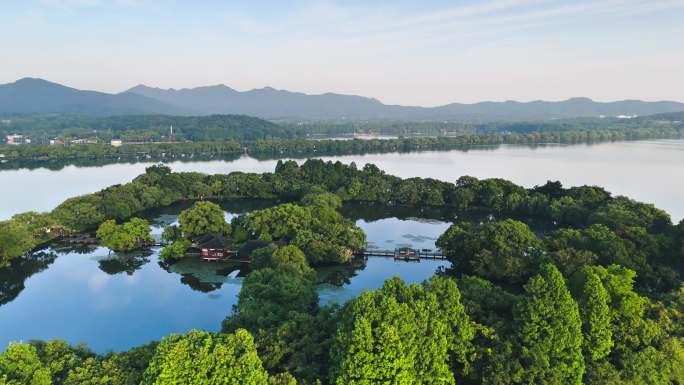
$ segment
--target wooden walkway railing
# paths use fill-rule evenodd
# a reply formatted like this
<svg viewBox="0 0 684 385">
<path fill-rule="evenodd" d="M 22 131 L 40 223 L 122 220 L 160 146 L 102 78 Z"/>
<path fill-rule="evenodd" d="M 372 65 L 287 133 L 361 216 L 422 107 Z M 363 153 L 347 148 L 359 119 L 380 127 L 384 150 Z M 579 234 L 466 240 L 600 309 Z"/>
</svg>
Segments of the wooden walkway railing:
<svg viewBox="0 0 684 385">
<path fill-rule="evenodd" d="M 391 257 L 398 260 L 414 261 L 418 261 L 421 259 L 446 260 L 447 258 L 444 254 L 438 251 L 437 252 L 429 251 L 423 251 L 417 250 L 411 253 L 406 253 L 395 250 L 373 249 L 365 249 L 356 253 L 357 256 L 364 257 Z"/>
</svg>

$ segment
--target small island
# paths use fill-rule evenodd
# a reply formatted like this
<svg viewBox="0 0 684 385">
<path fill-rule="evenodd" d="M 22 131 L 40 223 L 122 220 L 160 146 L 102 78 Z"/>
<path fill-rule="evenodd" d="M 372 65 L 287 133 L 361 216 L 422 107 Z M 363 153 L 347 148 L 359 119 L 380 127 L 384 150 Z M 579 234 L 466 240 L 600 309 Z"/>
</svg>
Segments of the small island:
<svg viewBox="0 0 684 385">
<path fill-rule="evenodd" d="M 142 383 L 208 383 L 205 376 L 231 383 L 247 380 L 257 384 L 435 383 L 509 384 L 551 383 L 558 384 L 633 384 L 671 385 L 682 381 L 684 302 L 681 265 L 684 258 L 684 222 L 673 224 L 668 214 L 656 207 L 608 192 L 597 186 L 564 187 L 557 181 L 527 189 L 504 179 L 479 179 L 463 175 L 453 183 L 421 178 L 400 179 L 369 164 L 360 169 L 356 165 L 309 160 L 300 165 L 293 161 L 279 162 L 273 173 L 253 174 L 236 172 L 229 174 L 174 173 L 163 164 L 151 167 L 131 182 L 67 200 L 50 213 L 25 213 L 0 223 L 0 255 L 5 264 L 31 257 L 24 255 L 38 245 L 94 231 L 100 244 L 121 252 L 153 246 L 145 211 L 181 203 L 191 205 L 180 213 L 177 225 L 166 226 L 160 239 L 162 264 L 180 263 L 187 258 L 204 259 L 208 265 L 217 261 L 249 262 L 250 270 L 244 279 L 236 305 L 227 311 L 220 332 L 193 331 L 118 353 L 98 355 L 81 346 L 70 346 L 62 341 L 12 343 L 0 356 L 0 382 L 76 384 L 88 379 L 117 384 Z M 367 250 L 365 233 L 341 213 L 344 202 L 370 207 L 403 207 L 452 213 L 449 227 L 435 242 L 451 265 L 420 284 L 407 284 L 397 277 L 386 281 L 379 289 L 364 292 L 343 305 L 321 305 L 317 290 L 316 272 L 325 266 L 350 264 Z M 219 202 L 240 202 L 246 199 L 269 200 L 276 203 L 235 216 L 229 223 Z M 407 257 L 429 251 L 404 249 Z"/>
</svg>

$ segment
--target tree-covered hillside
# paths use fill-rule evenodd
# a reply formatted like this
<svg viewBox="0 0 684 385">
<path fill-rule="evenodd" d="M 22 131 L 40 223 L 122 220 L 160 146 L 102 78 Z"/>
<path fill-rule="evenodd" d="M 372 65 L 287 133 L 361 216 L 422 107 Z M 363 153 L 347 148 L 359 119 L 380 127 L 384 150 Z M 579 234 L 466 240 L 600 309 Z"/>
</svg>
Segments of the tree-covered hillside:
<svg viewBox="0 0 684 385">
<path fill-rule="evenodd" d="M 104 117 L 93 117 L 81 115 L 50 115 L 15 115 L 4 117 L 0 123 L 0 134 L 21 134 L 32 138 L 34 144 L 40 143 L 45 144 L 51 138 L 74 139 L 95 139 L 108 144 L 111 139 L 136 142 L 167 141 L 181 141 L 185 140 L 200 141 L 251 140 L 271 138 L 287 138 L 293 136 L 293 130 L 278 125 L 258 118 L 240 115 L 179 116 L 165 115 L 123 115 Z"/>
</svg>

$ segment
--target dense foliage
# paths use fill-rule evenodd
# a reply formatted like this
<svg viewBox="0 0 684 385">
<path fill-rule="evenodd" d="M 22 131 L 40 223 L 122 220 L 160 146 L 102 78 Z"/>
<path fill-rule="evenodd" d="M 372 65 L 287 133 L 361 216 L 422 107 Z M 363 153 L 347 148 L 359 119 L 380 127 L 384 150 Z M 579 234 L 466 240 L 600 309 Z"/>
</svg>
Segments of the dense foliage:
<svg viewBox="0 0 684 385">
<path fill-rule="evenodd" d="M 514 321 L 520 346 L 519 358 L 522 368 L 522 382 L 559 385 L 570 384 L 580 385 L 585 371 L 581 347 L 582 343 L 581 323 L 577 303 L 573 300 L 561 274 L 553 264 L 547 264 L 542 267 L 540 273 L 531 279 L 524 287 L 526 294 L 517 304 L 514 310 Z"/>
<path fill-rule="evenodd" d="M 10 259 L 18 257 L 22 255 L 34 247 L 37 243 L 28 228 L 23 224 L 17 221 L 11 220 L 7 221 L 0 221 L 0 268 L 8 264 Z"/>
<path fill-rule="evenodd" d="M 460 299 L 460 293 L 454 281 L 447 278 L 434 278 L 420 286 L 416 285 L 406 286 L 399 278 L 385 281 L 383 288 L 374 292 L 367 292 L 352 301 L 342 310 L 334 343 L 331 352 L 331 383 L 339 385 L 380 384 L 456 384 L 455 374 L 450 365 L 467 364 L 474 331 Z"/>
<path fill-rule="evenodd" d="M 220 206 L 212 202 L 205 201 L 201 201 L 195 203 L 192 207 L 182 212 L 179 216 L 179 227 L 182 233 L 186 238 L 190 238 L 210 233 L 222 233 L 229 236 L 231 232 L 230 224 L 226 222 L 223 211 Z"/>
<path fill-rule="evenodd" d="M 179 116 L 161 115 L 137 115 L 97 117 L 74 115 L 45 114 L 47 115 L 23 115 L 6 117 L 0 127 L 0 134 L 20 133 L 33 138 L 34 143 L 44 142 L 46 138 L 75 139 L 92 138 L 107 142 L 111 139 L 121 139 L 125 141 L 146 141 L 173 140 L 182 141 L 186 140 L 199 141 L 253 140 L 274 137 L 282 138 L 293 136 L 292 130 L 258 118 L 240 115 Z M 173 126 L 173 134 L 170 133 Z"/>
<path fill-rule="evenodd" d="M 188 249 L 190 248 L 192 244 L 190 240 L 183 238 L 174 241 L 166 246 L 161 250 L 159 255 L 160 259 L 168 261 L 171 260 L 178 260 L 184 258 L 187 254 Z"/>
<path fill-rule="evenodd" d="M 284 204 L 250 213 L 244 217 L 236 219 L 250 236 L 266 241 L 281 240 L 295 245 L 303 251 L 311 265 L 347 263 L 352 259 L 353 253 L 365 247 L 365 236 L 361 229 L 345 218 L 336 210 L 341 204 L 338 197 L 329 193 L 317 195 L 313 194 L 305 196 L 303 200 L 304 205 Z"/>
<path fill-rule="evenodd" d="M 156 348 L 142 379 L 141 385 L 196 385 L 235 384 L 268 385 L 268 376 L 257 354 L 252 336 L 246 330 L 238 330 L 233 334 L 212 334 L 201 331 L 192 331 L 185 335 L 173 335 L 162 340 Z"/>
<path fill-rule="evenodd" d="M 133 218 L 119 226 L 114 220 L 107 220 L 100 225 L 96 233 L 102 244 L 103 245 L 114 251 L 130 251 L 140 248 L 153 242 L 153 238 L 150 235 L 150 225 L 146 220 L 138 218 Z"/>
<path fill-rule="evenodd" d="M 335 328 L 335 307 L 319 307 L 313 271 L 309 266 L 303 253 L 294 245 L 277 248 L 272 246 L 260 249 L 254 252 L 256 265 L 244 282 L 232 315 L 223 322 L 224 333 L 245 328 L 255 335 L 259 354 L 269 372 L 292 374 L 306 383 L 315 383 L 315 379 L 324 379 L 327 372 L 330 346 Z"/>
<path fill-rule="evenodd" d="M 70 346 L 60 340 L 47 342 L 33 341 L 26 343 L 12 343 L 0 356 L 0 384 L 15 385 L 49 385 L 53 384 L 76 385 L 104 384 L 115 385 L 139 384 L 155 349 L 155 344 L 146 345 L 121 353 L 115 353 L 99 356 L 82 346 Z"/>
<path fill-rule="evenodd" d="M 497 270 L 495 274 L 518 274 L 518 282 L 529 277 L 530 271 L 525 266 L 535 259 L 542 258 L 557 262 L 564 273 L 577 268 L 577 261 L 595 261 L 603 265 L 618 263 L 638 272 L 638 282 L 653 287 L 676 287 L 679 277 L 678 266 L 682 249 L 682 226 L 673 226 L 667 214 L 651 205 L 640 203 L 624 197 L 614 197 L 599 187 L 582 186 L 565 189 L 558 182 L 527 189 L 502 179 L 479 180 L 472 177 L 461 177 L 454 183 L 418 178 L 403 179 L 386 174 L 370 163 L 359 170 L 355 164 L 327 163 L 320 160 L 308 160 L 300 166 L 294 161 L 279 162 L 274 173 L 254 174 L 235 172 L 225 175 L 208 175 L 197 173 L 173 173 L 166 166 L 153 166 L 129 183 L 110 187 L 99 192 L 68 199 L 50 213 L 13 219 L 0 240 L 0 249 L 5 259 L 22 254 L 39 242 L 52 236 L 47 231 L 56 226 L 77 231 L 94 229 L 108 219 L 124 221 L 145 210 L 169 205 L 179 201 L 208 199 L 229 200 L 246 198 L 281 199 L 300 199 L 311 193 L 331 192 L 344 201 L 393 205 L 447 207 L 454 210 L 487 212 L 499 217 L 546 223 L 554 230 L 543 237 L 542 256 L 531 252 L 524 255 L 504 254 L 509 246 L 506 239 L 520 235 L 518 249 L 528 246 L 525 242 L 537 243 L 524 230 L 523 224 L 483 224 L 484 228 L 476 231 L 477 225 L 456 224 L 455 226 L 476 226 L 469 231 L 488 233 L 492 225 L 494 233 L 508 229 L 509 235 L 498 234 L 496 244 L 502 244 L 502 250 L 478 249 L 477 241 L 473 244 L 481 259 L 470 263 L 453 260 L 471 270 L 474 262 L 486 264 L 487 257 L 494 263 L 504 263 L 491 256 L 496 255 L 508 260 L 510 271 Z M 306 206 L 285 205 L 264 211 L 245 222 L 256 237 L 276 239 L 285 237 L 304 249 L 311 243 L 332 241 L 337 246 L 347 246 L 327 255 L 337 255 L 340 262 L 349 254 L 345 250 L 359 248 L 361 238 L 334 209 L 339 203 L 312 202 Z M 326 263 L 325 258 L 311 250 L 303 250 L 312 263 Z M 442 240 L 443 244 L 458 240 L 453 229 Z M 27 225 L 35 230 L 29 240 L 26 230 Z M 52 223 L 41 228 L 38 223 Z"/>
<path fill-rule="evenodd" d="M 253 252 L 253 270 L 244 280 L 237 304 L 224 322 L 222 333 L 192 332 L 184 336 L 172 336 L 155 346 L 99 357 L 82 348 L 65 346 L 51 351 L 43 346 L 60 342 L 13 344 L 0 356 L 0 384 L 85 384 L 88 378 L 100 379 L 99 383 L 188 383 L 240 383 L 236 378 L 252 379 L 250 383 L 351 384 L 552 384 L 671 385 L 684 383 L 684 288 L 681 277 L 684 254 L 684 222 L 674 226 L 667 214 L 654 206 L 615 196 L 596 186 L 565 188 L 555 181 L 528 190 L 505 180 L 463 177 L 452 183 L 420 178 L 402 179 L 387 175 L 372 164 L 363 167 L 311 160 L 298 165 L 294 162 L 279 162 L 274 173 L 213 175 L 174 173 L 164 166 L 153 166 L 132 182 L 68 200 L 49 214 L 28 214 L 13 218 L 0 240 L 0 249 L 20 254 L 45 236 L 45 228 L 92 229 L 111 220 L 126 221 L 141 211 L 186 200 L 264 198 L 294 201 L 238 217 L 233 223 L 234 237 L 279 241 Z M 454 266 L 420 285 L 406 285 L 399 279 L 388 280 L 381 289 L 364 293 L 341 307 L 319 305 L 313 264 L 345 261 L 339 253 L 328 253 L 339 246 L 351 250 L 363 242 L 363 236 L 338 210 L 341 201 L 434 208 L 481 214 L 474 220 L 463 214 L 437 241 Z M 169 230 L 168 240 L 179 242 L 198 221 L 181 221 L 180 230 Z M 219 218 L 219 210 L 202 200 L 190 210 L 202 207 L 201 217 Z M 14 240 L 28 239 L 27 245 Z"/>
</svg>

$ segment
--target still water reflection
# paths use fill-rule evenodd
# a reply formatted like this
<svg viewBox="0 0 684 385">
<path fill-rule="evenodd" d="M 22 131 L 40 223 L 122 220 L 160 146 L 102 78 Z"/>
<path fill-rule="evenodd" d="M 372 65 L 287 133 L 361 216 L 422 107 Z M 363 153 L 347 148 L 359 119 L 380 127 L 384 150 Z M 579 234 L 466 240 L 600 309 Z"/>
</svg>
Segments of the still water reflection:
<svg viewBox="0 0 684 385">
<path fill-rule="evenodd" d="M 681 197 L 684 186 L 684 140 L 655 140 L 582 145 L 550 145 L 530 147 L 506 145 L 495 147 L 482 147 L 465 150 L 394 153 L 323 157 L 327 160 L 339 160 L 345 163 L 355 162 L 360 166 L 366 163 L 374 163 L 386 172 L 403 177 L 429 177 L 452 182 L 462 175 L 471 175 L 481 178 L 500 177 L 528 187 L 543 184 L 548 180 L 559 180 L 566 186 L 589 184 L 601 186 L 614 193 L 650 203 L 669 212 L 677 222 L 684 217 L 684 201 Z M 143 172 L 151 163 L 131 164 L 114 164 L 98 167 L 80 167 L 70 166 L 54 171 L 42 168 L 31 170 L 25 169 L 0 171 L 0 185 L 2 192 L 0 203 L 0 219 L 5 219 L 16 213 L 30 210 L 49 211 L 68 197 L 93 192 L 113 184 L 126 182 Z M 234 171 L 255 172 L 273 172 L 277 160 L 259 160 L 244 156 L 237 159 L 208 161 L 174 162 L 169 164 L 175 171 L 196 171 L 208 173 L 226 173 Z"/>
<path fill-rule="evenodd" d="M 157 247 L 149 252 L 117 255 L 102 247 L 71 249 L 55 246 L 35 253 L 29 258 L 15 260 L 10 268 L 0 269 L 0 351 L 11 341 L 35 339 L 64 339 L 72 343 L 84 342 L 100 353 L 110 350 L 119 351 L 157 339 L 174 332 L 183 332 L 196 328 L 216 331 L 235 303 L 246 271 L 243 266 L 225 263 L 208 263 L 190 259 L 168 266 L 159 262 Z M 344 302 L 365 290 L 380 287 L 384 280 L 398 275 L 409 282 L 420 282 L 432 276 L 440 267 L 449 265 L 447 261 L 396 262 L 390 258 L 371 258 L 352 267 L 321 269 L 319 290 L 322 303 Z M 421 248 L 433 248 L 435 239 L 448 227 L 448 222 L 390 217 L 377 220 L 358 219 L 357 224 L 367 233 L 369 241 L 381 247 L 392 247 L 405 244 Z M 163 224 L 175 223 L 180 206 L 155 214 L 153 221 L 156 225 L 154 233 L 159 234 Z M 267 204 L 263 203 L 243 204 L 245 209 Z"/>
</svg>

